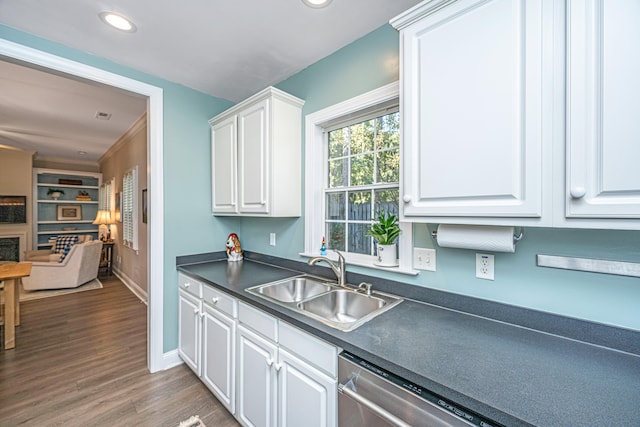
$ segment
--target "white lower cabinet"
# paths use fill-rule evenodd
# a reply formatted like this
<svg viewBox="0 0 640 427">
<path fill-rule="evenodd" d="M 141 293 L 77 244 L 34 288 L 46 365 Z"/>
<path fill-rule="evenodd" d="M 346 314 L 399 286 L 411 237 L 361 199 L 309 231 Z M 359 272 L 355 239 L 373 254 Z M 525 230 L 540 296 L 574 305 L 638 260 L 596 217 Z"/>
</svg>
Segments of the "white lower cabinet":
<svg viewBox="0 0 640 427">
<path fill-rule="evenodd" d="M 205 304 L 203 313 L 202 328 L 202 364 L 201 378 L 204 383 L 231 413 L 235 413 L 235 380 L 236 320 L 224 314 Z"/>
<path fill-rule="evenodd" d="M 247 427 L 290 426 L 331 427 L 337 426 L 337 348 L 249 306 L 240 303 L 239 310 L 237 380 L 237 418 L 241 424 Z M 284 342 L 278 340 L 282 335 Z M 307 359 L 307 354 L 312 355 Z"/>
<path fill-rule="evenodd" d="M 182 359 L 201 379 L 210 390 L 231 413 L 235 413 L 235 365 L 237 301 L 228 295 L 218 291 L 195 280 L 179 272 L 179 354 Z"/>
<path fill-rule="evenodd" d="M 215 289 L 179 273 L 179 354 L 184 361 L 243 426 L 251 427 L 300 426 L 335 427 L 337 423 L 337 362 L 338 348 Z"/>
<path fill-rule="evenodd" d="M 179 291 L 179 354 L 182 359 L 196 374 L 200 375 L 200 319 L 199 314 L 201 305 L 201 301 L 195 297 L 185 292 Z"/>
<path fill-rule="evenodd" d="M 280 348 L 278 356 L 278 425 L 283 427 L 310 426 L 336 426 L 337 380 L 326 375 L 309 365 L 299 358 Z"/>
<path fill-rule="evenodd" d="M 267 427 L 277 425 L 276 408 L 276 382 L 275 361 L 277 353 L 277 348 L 276 344 L 268 341 L 239 324 L 238 331 L 237 368 L 236 376 L 238 389 L 237 394 L 237 412 L 236 417 L 241 424 L 245 426 Z"/>
<path fill-rule="evenodd" d="M 179 305 L 178 309 L 179 323 L 178 348 L 179 354 L 183 361 L 198 375 L 200 375 L 201 325 L 201 321 L 200 314 L 202 306 L 202 289 L 203 285 L 199 282 L 183 274 L 179 274 L 178 287 L 179 285 Z"/>
</svg>

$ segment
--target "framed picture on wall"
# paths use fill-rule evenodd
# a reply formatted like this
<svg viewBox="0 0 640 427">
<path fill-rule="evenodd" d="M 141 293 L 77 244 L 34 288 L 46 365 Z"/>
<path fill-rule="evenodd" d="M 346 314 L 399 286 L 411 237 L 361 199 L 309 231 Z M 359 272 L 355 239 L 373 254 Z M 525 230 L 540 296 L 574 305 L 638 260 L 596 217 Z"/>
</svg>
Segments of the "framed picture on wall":
<svg viewBox="0 0 640 427">
<path fill-rule="evenodd" d="M 57 221 L 76 221 L 82 219 L 82 205 L 57 205 Z"/>
<path fill-rule="evenodd" d="M 142 192 L 142 222 L 146 224 L 147 222 L 148 208 L 147 193 L 147 189 L 143 189 Z"/>
</svg>

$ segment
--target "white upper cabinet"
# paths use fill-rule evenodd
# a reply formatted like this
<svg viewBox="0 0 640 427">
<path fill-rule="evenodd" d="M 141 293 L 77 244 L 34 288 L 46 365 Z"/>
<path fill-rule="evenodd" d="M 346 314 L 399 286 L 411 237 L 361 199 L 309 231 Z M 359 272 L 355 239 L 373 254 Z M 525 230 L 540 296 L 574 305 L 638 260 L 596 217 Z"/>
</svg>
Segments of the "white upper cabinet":
<svg viewBox="0 0 640 427">
<path fill-rule="evenodd" d="M 567 75 L 566 188 L 564 202 L 566 206 L 566 226 L 618 228 L 638 228 L 640 215 L 640 169 L 637 164 L 640 157 L 640 57 L 632 40 L 640 40 L 640 3 L 636 0 L 601 1 L 567 1 Z M 559 221 L 565 217 L 560 213 Z"/>
<path fill-rule="evenodd" d="M 301 216 L 301 112 L 303 101 L 275 88 L 270 87 L 209 120 L 212 130 L 212 212 L 217 215 L 235 215 L 285 217 Z"/>
<path fill-rule="evenodd" d="M 390 22 L 400 31 L 402 140 L 401 213 L 405 221 L 473 224 L 635 229 L 640 228 L 640 171 L 638 167 L 640 127 L 640 59 L 631 40 L 640 39 L 640 3 L 636 0 L 431 0 L 419 4 Z"/>
<path fill-rule="evenodd" d="M 494 223 L 494 218 L 516 218 L 509 223 L 542 224 L 546 199 L 542 187 L 551 182 L 550 165 L 543 161 L 549 149 L 545 137 L 550 130 L 545 114 L 552 102 L 552 81 L 545 58 L 552 48 L 552 41 L 544 32 L 552 34 L 553 14 L 546 1 L 482 0 L 466 0 L 443 6 L 446 1 L 425 2 L 391 22 L 400 32 L 401 47 L 402 169 L 403 218 L 408 221 L 460 222 L 459 216 L 467 223 Z"/>
<path fill-rule="evenodd" d="M 212 160 L 213 178 L 212 183 L 213 187 L 213 213 L 236 213 L 236 180 L 237 162 L 236 115 L 231 116 L 212 125 Z"/>
</svg>

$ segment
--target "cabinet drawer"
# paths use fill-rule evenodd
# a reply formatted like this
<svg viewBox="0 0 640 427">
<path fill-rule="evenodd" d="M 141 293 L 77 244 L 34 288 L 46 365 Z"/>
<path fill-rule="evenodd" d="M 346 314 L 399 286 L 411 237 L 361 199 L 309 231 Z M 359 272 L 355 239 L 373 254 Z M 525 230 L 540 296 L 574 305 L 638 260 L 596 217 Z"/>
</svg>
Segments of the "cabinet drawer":
<svg viewBox="0 0 640 427">
<path fill-rule="evenodd" d="M 179 288 L 197 297 L 198 298 L 202 298 L 202 289 L 203 285 L 198 281 L 187 276 L 179 272 L 178 277 Z"/>
<path fill-rule="evenodd" d="M 278 320 L 277 319 L 268 314 L 263 312 L 244 303 L 240 302 L 239 304 L 238 315 L 239 321 L 265 337 L 277 343 Z"/>
<path fill-rule="evenodd" d="M 212 287 L 205 285 L 203 287 L 203 302 L 211 307 L 219 310 L 233 318 L 237 318 L 237 301 L 232 297 L 227 294 Z"/>
<path fill-rule="evenodd" d="M 293 352 L 309 363 L 325 372 L 333 378 L 337 378 L 337 361 L 338 349 L 334 346 L 303 331 L 295 327 L 284 322 L 280 322 L 278 334 L 279 338 L 279 344 Z"/>
</svg>

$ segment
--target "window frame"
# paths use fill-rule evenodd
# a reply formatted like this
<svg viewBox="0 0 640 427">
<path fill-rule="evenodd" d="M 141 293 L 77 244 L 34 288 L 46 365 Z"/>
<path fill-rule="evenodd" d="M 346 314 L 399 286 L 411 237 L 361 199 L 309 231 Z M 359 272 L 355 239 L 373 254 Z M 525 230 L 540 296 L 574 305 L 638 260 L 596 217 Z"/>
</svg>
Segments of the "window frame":
<svg viewBox="0 0 640 427">
<path fill-rule="evenodd" d="M 305 217 L 304 252 L 299 255 L 311 257 L 319 255 L 321 243 L 324 234 L 325 214 L 324 192 L 327 173 L 325 148 L 326 136 L 325 131 L 329 124 L 347 120 L 349 116 L 358 116 L 362 112 L 368 110 L 374 111 L 395 99 L 399 99 L 399 82 L 397 81 L 305 116 Z M 344 252 L 346 263 L 389 271 L 415 275 L 417 272 L 412 267 L 413 231 L 411 222 L 400 222 L 401 233 L 398 243 L 398 267 L 386 268 L 378 267 L 373 264 L 376 256 Z M 337 256 L 330 248 L 327 252 L 329 258 L 337 260 Z"/>
</svg>

